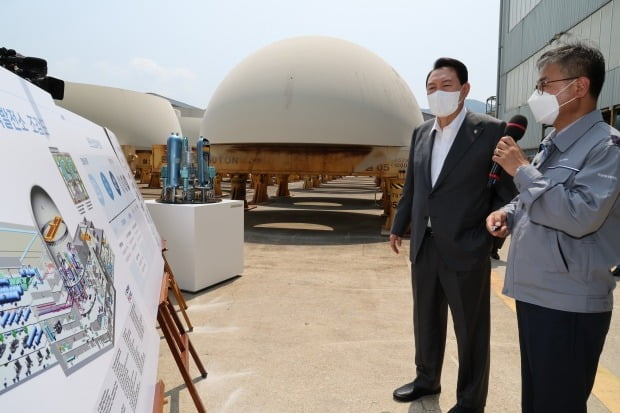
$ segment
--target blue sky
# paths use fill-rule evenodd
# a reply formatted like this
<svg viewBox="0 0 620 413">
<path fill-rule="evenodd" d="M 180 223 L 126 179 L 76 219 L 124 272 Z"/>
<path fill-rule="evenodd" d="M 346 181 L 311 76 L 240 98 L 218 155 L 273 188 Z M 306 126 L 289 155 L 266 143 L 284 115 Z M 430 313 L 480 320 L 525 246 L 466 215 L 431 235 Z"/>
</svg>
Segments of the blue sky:
<svg viewBox="0 0 620 413">
<path fill-rule="evenodd" d="M 24 55 L 48 60 L 48 74 L 67 81 L 87 83 L 161 94 L 202 108 L 206 107 L 214 91 L 231 69 L 253 52 L 276 41 L 300 35 L 325 35 L 341 38 L 365 47 L 385 60 L 406 80 L 421 107 L 427 107 L 424 85 L 426 75 L 436 57 L 449 56 L 462 60 L 469 68 L 472 87 L 469 97 L 483 101 L 495 94 L 496 86 L 499 13 L 499 0 L 330 0 L 299 1 L 289 0 L 139 0 L 108 0 L 99 2 L 71 0 L 3 0 L 1 47 L 11 48 Z"/>
</svg>

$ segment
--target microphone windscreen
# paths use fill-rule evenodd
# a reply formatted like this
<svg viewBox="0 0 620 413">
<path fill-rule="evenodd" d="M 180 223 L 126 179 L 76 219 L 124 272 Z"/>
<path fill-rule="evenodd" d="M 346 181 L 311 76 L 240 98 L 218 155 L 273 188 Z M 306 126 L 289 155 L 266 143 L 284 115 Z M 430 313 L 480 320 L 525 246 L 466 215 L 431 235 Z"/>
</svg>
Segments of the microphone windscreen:
<svg viewBox="0 0 620 413">
<path fill-rule="evenodd" d="M 516 141 L 522 138 L 527 128 L 528 122 L 526 117 L 522 115 L 514 115 L 509 121 L 506 125 L 505 131 L 504 135 L 510 136 Z"/>
</svg>

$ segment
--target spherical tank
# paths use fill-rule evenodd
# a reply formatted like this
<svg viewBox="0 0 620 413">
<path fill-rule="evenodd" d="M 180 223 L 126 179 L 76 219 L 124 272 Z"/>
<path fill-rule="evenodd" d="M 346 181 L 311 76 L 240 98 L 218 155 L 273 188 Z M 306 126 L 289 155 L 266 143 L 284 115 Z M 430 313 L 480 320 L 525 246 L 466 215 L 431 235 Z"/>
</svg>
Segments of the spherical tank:
<svg viewBox="0 0 620 413">
<path fill-rule="evenodd" d="M 65 90 L 64 99 L 55 101 L 57 105 L 71 111 L 113 131 L 120 143 L 133 146 L 139 149 L 151 149 L 152 145 L 164 143 L 171 132 L 181 132 L 179 120 L 169 101 L 158 96 L 128 90 L 102 86 L 69 82 L 65 82 Z"/>
<path fill-rule="evenodd" d="M 407 84 L 391 66 L 369 50 L 341 39 L 319 36 L 308 36 L 282 40 L 262 48 L 238 64 L 219 85 L 209 103 L 201 124 L 200 135 L 208 137 L 212 144 L 262 144 L 267 143 L 384 146 L 409 146 L 412 129 L 423 121 L 418 104 Z"/>
</svg>

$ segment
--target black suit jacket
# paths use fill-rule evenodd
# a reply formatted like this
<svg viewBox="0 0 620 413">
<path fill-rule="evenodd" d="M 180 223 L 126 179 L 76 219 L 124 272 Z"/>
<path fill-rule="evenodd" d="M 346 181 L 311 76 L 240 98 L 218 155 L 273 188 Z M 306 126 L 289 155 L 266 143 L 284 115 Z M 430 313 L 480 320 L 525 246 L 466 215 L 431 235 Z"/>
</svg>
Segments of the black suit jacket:
<svg viewBox="0 0 620 413">
<path fill-rule="evenodd" d="M 444 262 L 451 270 L 464 271 L 471 269 L 489 257 L 492 240 L 485 227 L 485 220 L 490 212 L 508 203 L 517 193 L 511 178 L 507 173 L 502 173 L 502 178 L 491 189 L 487 189 L 488 175 L 493 163 L 492 156 L 497 143 L 504 133 L 506 123 L 486 115 L 468 112 L 449 151 L 435 185 L 431 186 L 431 157 L 434 138 L 431 134 L 434 119 L 425 122 L 414 130 L 411 143 L 405 185 L 393 222 L 391 233 L 402 236 L 410 224 L 411 230 L 410 260 L 415 263 L 430 216 L 434 238 L 444 257 Z"/>
</svg>

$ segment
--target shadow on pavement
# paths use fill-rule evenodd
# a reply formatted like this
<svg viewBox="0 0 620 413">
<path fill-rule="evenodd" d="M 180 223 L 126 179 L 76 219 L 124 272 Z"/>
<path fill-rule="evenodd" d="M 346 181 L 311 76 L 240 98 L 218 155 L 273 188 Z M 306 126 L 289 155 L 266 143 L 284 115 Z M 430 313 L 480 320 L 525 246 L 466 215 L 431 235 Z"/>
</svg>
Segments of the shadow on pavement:
<svg viewBox="0 0 620 413">
<path fill-rule="evenodd" d="M 311 205 L 304 206 L 305 209 L 296 209 L 302 207 L 281 208 L 280 205 L 271 204 L 269 209 L 262 210 L 258 209 L 247 212 L 244 218 L 245 234 L 245 242 L 280 245 L 339 245 L 386 242 L 387 238 L 381 235 L 381 228 L 386 219 L 376 214 L 361 213 L 348 211 L 336 212 L 332 210 L 328 211 L 319 205 L 315 205 L 317 209 L 308 209 Z M 325 202 L 330 203 L 334 201 L 312 197 L 312 201 L 303 201 L 320 203 Z M 332 205 L 327 208 L 334 209 L 343 209 L 348 207 Z M 295 202 L 299 202 L 299 198 L 295 198 Z"/>
</svg>

